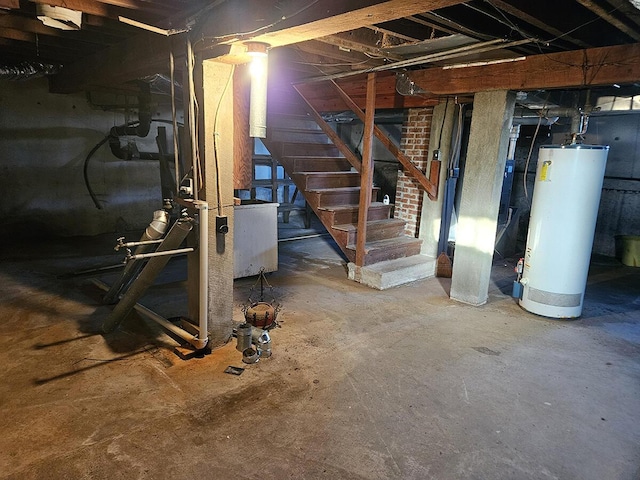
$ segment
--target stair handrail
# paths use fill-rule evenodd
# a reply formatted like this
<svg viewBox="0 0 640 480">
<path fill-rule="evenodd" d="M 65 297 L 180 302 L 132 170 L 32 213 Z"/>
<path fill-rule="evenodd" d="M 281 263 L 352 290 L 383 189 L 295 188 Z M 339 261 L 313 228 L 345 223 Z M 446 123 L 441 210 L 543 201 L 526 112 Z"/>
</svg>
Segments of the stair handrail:
<svg viewBox="0 0 640 480">
<path fill-rule="evenodd" d="M 308 112 L 318 125 L 334 144 L 346 159 L 358 173 L 361 173 L 362 167 L 361 161 L 358 157 L 344 141 L 340 137 L 336 131 L 327 123 L 300 91 L 296 85 L 292 85 L 293 87 L 305 103 L 307 112 Z"/>
<path fill-rule="evenodd" d="M 401 151 L 389 137 L 375 124 L 373 132 L 380 142 L 399 162 L 406 170 L 408 174 L 422 186 L 426 192 L 430 200 L 437 200 L 439 181 L 441 162 L 435 159 L 431 160 L 428 177 L 419 169 L 405 153 Z M 328 80 L 332 87 L 349 108 L 353 111 L 364 124 L 365 120 L 365 113 L 333 79 Z M 311 105 L 300 91 L 297 86 L 294 86 L 308 105 Z"/>
</svg>

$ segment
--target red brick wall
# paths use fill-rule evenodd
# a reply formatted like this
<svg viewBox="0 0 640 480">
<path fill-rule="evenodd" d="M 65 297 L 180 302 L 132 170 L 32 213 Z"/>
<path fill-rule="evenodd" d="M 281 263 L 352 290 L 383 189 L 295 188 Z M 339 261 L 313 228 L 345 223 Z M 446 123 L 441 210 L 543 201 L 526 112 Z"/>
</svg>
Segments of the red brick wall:
<svg viewBox="0 0 640 480">
<path fill-rule="evenodd" d="M 407 118 L 402 128 L 402 134 L 400 146 L 401 150 L 412 160 L 416 167 L 425 172 L 427 167 L 429 156 L 429 145 L 433 107 L 409 109 Z M 420 223 L 420 215 L 422 208 L 422 199 L 424 191 L 420 188 L 418 183 L 401 170 L 398 174 L 395 203 L 395 217 L 406 221 L 405 231 L 406 235 L 417 237 Z"/>
</svg>

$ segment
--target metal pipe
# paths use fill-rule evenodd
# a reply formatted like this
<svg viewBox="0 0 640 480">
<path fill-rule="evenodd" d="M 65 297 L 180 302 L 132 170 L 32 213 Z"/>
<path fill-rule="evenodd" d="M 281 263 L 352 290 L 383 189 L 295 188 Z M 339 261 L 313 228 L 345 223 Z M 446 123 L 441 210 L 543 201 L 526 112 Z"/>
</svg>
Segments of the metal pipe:
<svg viewBox="0 0 640 480">
<path fill-rule="evenodd" d="M 155 279 L 166 265 L 171 257 L 168 256 L 161 256 L 150 259 L 115 308 L 109 317 L 103 324 L 103 331 L 107 333 L 113 331 L 131 311 L 138 300 L 153 283 Z M 189 218 L 176 221 L 165 237 L 163 242 L 158 248 L 158 252 L 176 249 L 187 236 L 193 227 L 193 220 Z"/>
<path fill-rule="evenodd" d="M 178 255 L 179 254 L 193 252 L 194 248 L 189 247 L 180 249 L 170 250 L 159 252 L 155 252 L 131 255 L 127 257 L 127 261 L 132 260 L 136 260 L 148 258 L 168 256 Z"/>
<path fill-rule="evenodd" d="M 209 211 L 208 204 L 203 201 L 194 201 L 194 205 L 198 209 L 199 233 L 199 243 L 198 247 L 199 253 L 199 312 L 198 317 L 200 336 L 205 340 L 205 345 L 208 340 L 208 316 L 209 312 L 208 299 L 209 290 L 208 286 L 209 272 L 208 249 Z"/>
<path fill-rule="evenodd" d="M 146 245 L 160 244 L 162 242 L 162 238 L 157 240 L 149 240 L 133 242 L 129 242 L 119 243 L 115 248 L 117 251 L 121 248 L 128 248 L 137 246 Z"/>
<path fill-rule="evenodd" d="M 119 280 L 113 284 L 111 288 L 103 298 L 104 304 L 111 304 L 116 302 L 120 294 L 124 292 L 139 273 L 142 268 L 142 262 L 128 262 Z M 155 210 L 152 220 L 141 237 L 140 242 L 155 241 L 162 241 L 161 238 L 167 230 L 169 222 L 169 214 L 164 210 Z M 137 254 L 148 252 L 152 247 L 147 244 L 139 245 L 135 252 Z"/>
<path fill-rule="evenodd" d="M 434 53 L 418 57 L 365 69 L 349 71 L 326 76 L 316 77 L 305 79 L 304 83 L 316 82 L 342 78 L 360 74 L 382 71 L 411 66 L 437 61 L 450 59 L 467 55 L 481 53 L 498 49 L 515 47 L 523 44 L 530 43 L 532 39 L 526 39 L 517 41 L 509 42 L 503 39 L 495 39 L 490 41 L 458 47 L 447 51 Z"/>
<path fill-rule="evenodd" d="M 156 313 L 140 304 L 136 303 L 133 308 L 138 312 L 146 316 L 150 319 L 156 322 L 168 330 L 189 343 L 195 348 L 199 350 L 205 347 L 207 342 L 195 336 L 175 325 Z M 109 287 L 104 283 L 96 279 L 92 279 L 92 282 L 98 287 L 104 290 L 109 290 Z"/>
</svg>

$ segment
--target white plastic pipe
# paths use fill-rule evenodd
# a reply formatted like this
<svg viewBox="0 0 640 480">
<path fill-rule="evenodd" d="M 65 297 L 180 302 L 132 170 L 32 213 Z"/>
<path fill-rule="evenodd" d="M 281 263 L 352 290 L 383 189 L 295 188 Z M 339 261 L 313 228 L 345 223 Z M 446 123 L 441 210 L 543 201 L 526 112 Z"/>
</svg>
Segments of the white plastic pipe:
<svg viewBox="0 0 640 480">
<path fill-rule="evenodd" d="M 209 212 L 208 204 L 203 201 L 194 201 L 194 205 L 199 211 L 199 305 L 199 326 L 200 338 L 205 340 L 205 346 L 208 339 L 208 280 L 209 276 L 208 261 L 208 238 L 209 224 L 208 220 Z"/>
<path fill-rule="evenodd" d="M 159 257 L 164 256 L 171 256 L 185 253 L 194 252 L 194 248 L 188 247 L 179 249 L 156 252 L 137 254 L 132 255 L 128 257 L 128 261 L 131 260 L 137 260 L 147 258 Z"/>
</svg>

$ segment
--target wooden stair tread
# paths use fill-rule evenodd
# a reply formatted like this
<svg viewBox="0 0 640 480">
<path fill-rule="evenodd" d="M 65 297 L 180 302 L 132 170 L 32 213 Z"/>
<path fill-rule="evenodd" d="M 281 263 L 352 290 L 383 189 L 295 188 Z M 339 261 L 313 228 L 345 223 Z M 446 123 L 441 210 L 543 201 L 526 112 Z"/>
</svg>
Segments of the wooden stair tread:
<svg viewBox="0 0 640 480">
<path fill-rule="evenodd" d="M 400 219 L 394 218 L 379 220 L 371 220 L 367 222 L 367 228 L 379 226 L 383 225 L 385 226 L 393 224 L 405 226 L 405 221 Z M 343 231 L 348 232 L 353 231 L 357 231 L 357 224 L 348 224 L 333 225 L 332 228 Z"/>
</svg>

